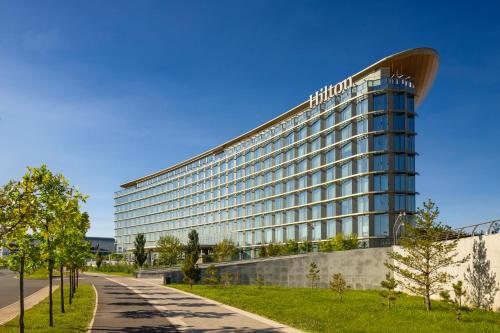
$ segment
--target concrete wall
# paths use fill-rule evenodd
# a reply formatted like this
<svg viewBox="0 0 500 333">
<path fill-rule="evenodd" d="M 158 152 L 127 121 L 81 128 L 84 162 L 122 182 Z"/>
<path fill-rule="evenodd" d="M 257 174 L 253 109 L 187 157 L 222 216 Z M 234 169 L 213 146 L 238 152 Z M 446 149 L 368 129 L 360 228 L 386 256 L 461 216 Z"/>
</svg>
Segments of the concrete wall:
<svg viewBox="0 0 500 333">
<path fill-rule="evenodd" d="M 255 280 L 258 274 L 264 276 L 265 284 L 289 287 L 309 287 L 307 276 L 311 262 L 316 262 L 320 271 L 319 287 L 327 287 L 332 274 L 342 272 L 349 287 L 356 289 L 372 289 L 379 288 L 380 281 L 384 279 L 387 270 L 383 264 L 388 258 L 387 253 L 391 248 L 370 248 L 328 253 L 311 253 L 291 256 L 249 260 L 224 264 L 216 264 L 219 275 L 228 272 L 234 275 L 239 272 L 241 284 L 255 284 Z M 182 273 L 176 269 L 156 271 L 152 270 L 139 272 L 137 277 L 157 277 L 167 274 L 174 283 L 182 282 Z M 200 265 L 203 275 L 207 265 Z"/>
</svg>

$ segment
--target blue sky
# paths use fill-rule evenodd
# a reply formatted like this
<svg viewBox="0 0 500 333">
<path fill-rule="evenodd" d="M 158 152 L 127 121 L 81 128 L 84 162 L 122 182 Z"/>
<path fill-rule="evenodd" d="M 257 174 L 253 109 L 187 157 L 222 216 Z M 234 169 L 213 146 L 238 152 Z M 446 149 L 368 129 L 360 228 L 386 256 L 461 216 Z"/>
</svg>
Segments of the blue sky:
<svg viewBox="0 0 500 333">
<path fill-rule="evenodd" d="M 270 1 L 110 1 L 50 2 L 1 1 L 0 9 L 0 183 L 21 176 L 26 166 L 46 163 L 53 171 L 61 172 L 90 197 L 86 207 L 92 217 L 92 236 L 113 236 L 113 194 L 122 183 L 169 166 L 226 141 L 282 113 L 306 99 L 309 94 L 325 84 L 339 81 L 385 56 L 405 49 L 422 46 L 434 47 L 440 52 L 441 66 L 433 87 L 418 111 L 416 148 L 420 155 L 417 159 L 419 203 L 428 198 L 435 200 L 441 208 L 443 221 L 456 227 L 500 217 L 500 87 L 500 2 L 493 1 L 462 5 L 457 2 L 397 1 L 393 2 L 365 1 Z"/>
</svg>

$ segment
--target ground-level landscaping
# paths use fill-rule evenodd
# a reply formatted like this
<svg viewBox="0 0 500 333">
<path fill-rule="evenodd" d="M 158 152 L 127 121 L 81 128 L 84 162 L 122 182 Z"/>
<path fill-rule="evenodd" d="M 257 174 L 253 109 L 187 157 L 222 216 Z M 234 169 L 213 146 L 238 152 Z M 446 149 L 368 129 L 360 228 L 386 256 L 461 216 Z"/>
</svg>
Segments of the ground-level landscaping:
<svg viewBox="0 0 500 333">
<path fill-rule="evenodd" d="M 356 291 L 352 290 L 346 291 L 343 302 L 329 289 L 288 288 L 265 286 L 260 289 L 255 286 L 232 286 L 227 288 L 219 287 L 215 288 L 204 285 L 194 285 L 192 289 L 188 285 L 176 284 L 170 286 L 224 303 L 277 321 L 309 332 L 365 332 L 369 333 L 390 332 L 420 333 L 425 332 L 438 333 L 442 332 L 457 333 L 483 332 L 500 333 L 500 313 L 480 311 L 476 310 L 462 314 L 462 321 L 455 320 L 455 314 L 446 303 L 438 302 L 432 302 L 433 310 L 428 313 L 425 309 L 422 298 L 403 295 L 398 299 L 394 307 L 388 309 L 378 291 Z"/>
<path fill-rule="evenodd" d="M 65 286 L 65 307 L 66 313 L 60 313 L 60 291 L 56 290 L 53 295 L 54 305 L 54 328 L 49 328 L 49 305 L 48 298 L 25 312 L 25 333 L 40 333 L 49 332 L 54 333 L 85 332 L 92 318 L 95 305 L 95 293 L 93 287 L 89 285 L 79 285 L 72 305 L 69 305 L 67 297 L 69 291 L 69 287 Z M 19 332 L 19 317 L 15 318 L 0 327 L 0 333 L 15 333 Z"/>
</svg>

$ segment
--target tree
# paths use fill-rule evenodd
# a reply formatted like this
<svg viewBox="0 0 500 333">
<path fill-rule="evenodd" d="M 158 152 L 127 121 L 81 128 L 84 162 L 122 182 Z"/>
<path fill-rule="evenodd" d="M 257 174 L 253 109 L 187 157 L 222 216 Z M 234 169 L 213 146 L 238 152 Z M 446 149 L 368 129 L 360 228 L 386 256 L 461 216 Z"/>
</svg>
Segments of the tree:
<svg viewBox="0 0 500 333">
<path fill-rule="evenodd" d="M 391 306 L 397 299 L 398 294 L 400 293 L 395 290 L 398 285 L 398 283 L 393 276 L 392 278 L 390 273 L 385 274 L 386 279 L 382 281 L 381 282 L 380 284 L 382 288 L 387 289 L 378 293 L 387 300 L 388 304 L 388 308 L 391 308 Z"/>
<path fill-rule="evenodd" d="M 394 263 L 386 262 L 385 264 L 392 272 L 396 273 L 396 277 L 401 277 L 396 281 L 411 292 L 417 295 L 423 296 L 426 309 L 430 312 L 431 308 L 430 296 L 439 292 L 441 285 L 450 281 L 453 276 L 443 270 L 448 267 L 457 265 L 465 262 L 468 258 L 457 259 L 458 254 L 456 250 L 458 240 L 442 241 L 437 241 L 440 235 L 449 228 L 444 226 L 437 221 L 439 214 L 439 210 L 431 200 L 424 202 L 424 208 L 419 208 L 417 212 L 415 225 L 405 225 L 406 235 L 401 238 L 402 251 L 394 251 L 388 253 L 389 258 L 394 260 Z"/>
<path fill-rule="evenodd" d="M 183 246 L 179 239 L 170 235 L 166 235 L 168 236 L 163 236 L 158 240 L 157 244 L 159 255 L 158 261 L 160 265 L 173 266 L 178 263 L 178 261 L 182 254 Z"/>
<path fill-rule="evenodd" d="M 320 275 L 319 277 L 320 270 L 315 262 L 311 262 L 310 265 L 309 273 L 307 276 L 307 277 L 311 284 L 311 288 L 313 288 L 317 287 L 318 281 L 319 283 Z"/>
<path fill-rule="evenodd" d="M 466 292 L 463 288 L 463 283 L 460 279 L 456 284 L 452 284 L 452 287 L 454 291 L 455 296 L 454 300 L 451 300 L 451 298 L 449 294 L 449 291 L 441 291 L 440 294 L 441 298 L 446 302 L 450 303 L 453 307 L 455 311 L 457 321 L 461 320 L 461 313 L 464 308 L 462 304 L 462 298 L 466 296 Z"/>
<path fill-rule="evenodd" d="M 142 267 L 145 261 L 146 261 L 147 255 L 145 252 L 145 248 L 146 240 L 144 234 L 140 233 L 135 236 L 133 255 L 134 253 L 135 263 L 140 267 Z"/>
<path fill-rule="evenodd" d="M 36 244 L 33 232 L 39 208 L 39 203 L 35 194 L 36 190 L 32 172 L 29 168 L 20 181 L 10 181 L 0 189 L 0 238 L 1 246 L 9 249 L 9 256 L 2 260 L 10 270 L 18 272 L 19 276 L 19 303 L 20 307 L 19 322 L 19 332 L 24 333 L 24 273 L 35 270 L 40 264 L 39 248 Z"/>
<path fill-rule="evenodd" d="M 96 265 L 99 270 L 101 266 L 102 265 L 103 257 L 100 251 L 100 249 L 98 249 L 96 255 Z"/>
<path fill-rule="evenodd" d="M 336 273 L 332 275 L 332 278 L 330 282 L 330 286 L 331 290 L 339 296 L 340 301 L 344 300 L 343 299 L 343 296 L 347 286 L 347 284 L 342 274 L 340 273 Z"/>
<path fill-rule="evenodd" d="M 211 287 L 215 288 L 218 283 L 217 268 L 215 267 L 216 266 L 212 264 L 208 266 L 206 270 L 206 278 L 205 278 L 207 285 L 208 283 Z"/>
<path fill-rule="evenodd" d="M 334 237 L 327 241 L 320 243 L 319 251 L 324 252 L 341 251 L 346 250 L 357 249 L 359 246 L 358 242 L 358 238 L 356 234 L 344 235 L 340 233 Z"/>
<path fill-rule="evenodd" d="M 197 263 L 199 258 L 200 252 L 200 248 L 199 243 L 198 234 L 196 230 L 192 230 L 188 235 L 189 240 L 185 252 L 185 257 L 183 265 L 182 270 L 184 277 L 184 281 L 190 284 L 191 289 L 194 282 L 198 282 L 201 277 L 201 272 L 199 268 Z"/>
<path fill-rule="evenodd" d="M 224 287 L 226 287 L 226 288 L 231 286 L 233 277 L 230 272 L 226 272 L 221 275 L 221 282 Z"/>
<path fill-rule="evenodd" d="M 258 274 L 255 280 L 258 287 L 258 289 L 260 289 L 264 286 L 265 282 L 263 275 L 259 274 Z"/>
<path fill-rule="evenodd" d="M 474 240 L 473 247 L 472 266 L 469 265 L 464 276 L 465 280 L 469 285 L 468 299 L 476 308 L 489 309 L 492 307 L 495 296 L 498 290 L 496 280 L 496 272 L 490 272 L 490 260 L 487 260 L 487 251 L 483 237 L 480 235 L 478 240 Z"/>
<path fill-rule="evenodd" d="M 231 261 L 232 260 L 237 256 L 238 252 L 238 250 L 236 246 L 232 240 L 225 239 L 221 241 L 214 247 L 214 252 L 215 260 L 219 262 L 227 261 Z"/>
</svg>

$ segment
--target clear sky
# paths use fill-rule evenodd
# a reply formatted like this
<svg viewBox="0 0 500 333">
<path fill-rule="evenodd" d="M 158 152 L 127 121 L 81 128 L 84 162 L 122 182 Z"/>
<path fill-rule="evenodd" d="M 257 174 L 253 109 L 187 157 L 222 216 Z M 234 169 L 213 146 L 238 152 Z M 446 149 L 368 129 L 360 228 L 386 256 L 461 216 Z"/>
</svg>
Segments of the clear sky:
<svg viewBox="0 0 500 333">
<path fill-rule="evenodd" d="M 277 1 L 87 1 L 0 1 L 0 183 L 20 177 L 27 165 L 36 166 L 45 163 L 54 171 L 61 172 L 90 197 L 87 207 L 92 220 L 91 236 L 113 236 L 113 194 L 122 183 L 164 168 L 207 150 L 265 122 L 298 104 L 323 85 L 337 82 L 392 53 L 420 46 L 433 47 L 439 51 L 441 64 L 435 83 L 418 111 L 416 148 L 419 153 L 416 164 L 420 175 L 417 179 L 418 203 L 430 197 L 440 205 L 443 221 L 454 226 L 466 225 L 500 217 L 500 30 L 498 1 L 471 2 L 411 1 Z"/>
</svg>

